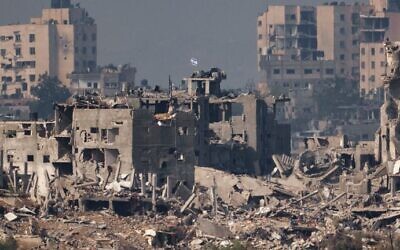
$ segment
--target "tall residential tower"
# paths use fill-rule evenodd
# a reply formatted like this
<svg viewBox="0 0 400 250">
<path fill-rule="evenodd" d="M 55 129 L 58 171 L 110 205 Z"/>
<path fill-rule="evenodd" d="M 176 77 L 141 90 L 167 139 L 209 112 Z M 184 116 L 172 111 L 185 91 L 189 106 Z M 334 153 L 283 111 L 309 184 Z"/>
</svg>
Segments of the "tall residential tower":
<svg viewBox="0 0 400 250">
<path fill-rule="evenodd" d="M 38 83 L 40 76 L 46 74 L 53 77 L 57 77 L 66 85 L 69 81 L 66 76 L 73 72 L 89 72 L 95 69 L 97 65 L 97 27 L 93 18 L 89 17 L 88 13 L 82 8 L 71 5 L 70 0 L 53 0 L 51 8 L 42 10 L 42 16 L 37 18 L 32 18 L 30 24 L 19 24 L 0 26 L 0 79 L 2 94 L 18 94 L 26 97 L 30 97 L 30 88 Z"/>
</svg>

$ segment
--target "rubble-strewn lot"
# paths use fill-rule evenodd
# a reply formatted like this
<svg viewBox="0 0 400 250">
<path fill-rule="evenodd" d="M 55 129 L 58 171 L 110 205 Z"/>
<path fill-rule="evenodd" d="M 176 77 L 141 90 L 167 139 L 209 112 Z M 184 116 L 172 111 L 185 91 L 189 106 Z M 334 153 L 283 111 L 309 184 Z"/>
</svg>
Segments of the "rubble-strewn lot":
<svg viewBox="0 0 400 250">
<path fill-rule="evenodd" d="M 339 185 L 327 180 L 315 184 L 313 188 L 281 184 L 294 177 L 300 184 L 303 182 L 292 174 L 285 178 L 273 178 L 269 180 L 256 179 L 248 176 L 237 176 L 217 170 L 197 167 L 196 172 L 196 183 L 193 193 L 177 184 L 172 197 L 166 198 L 164 189 L 157 189 L 157 211 L 153 211 L 151 201 L 145 197 L 151 197 L 152 187 L 147 184 L 145 194 L 141 195 L 135 191 L 104 194 L 99 198 L 94 198 L 99 191 L 92 187 L 86 201 L 66 201 L 62 204 L 49 204 L 47 212 L 37 207 L 26 198 L 14 196 L 5 191 L 1 200 L 1 239 L 12 246 L 12 237 L 21 249 L 31 248 L 48 249 L 134 249 L 173 248 L 208 249 L 212 248 L 281 249 L 318 249 L 326 247 L 332 249 L 361 249 L 361 247 L 375 249 L 398 249 L 400 241 L 400 200 L 386 192 L 386 178 L 379 177 L 371 182 L 371 194 L 363 194 L 340 192 Z"/>
</svg>

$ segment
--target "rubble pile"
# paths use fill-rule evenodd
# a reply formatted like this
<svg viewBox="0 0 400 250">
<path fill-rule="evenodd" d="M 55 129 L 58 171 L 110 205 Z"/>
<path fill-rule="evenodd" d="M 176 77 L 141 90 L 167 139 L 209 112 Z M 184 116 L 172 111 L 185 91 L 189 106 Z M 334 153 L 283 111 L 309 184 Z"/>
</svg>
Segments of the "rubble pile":
<svg viewBox="0 0 400 250">
<path fill-rule="evenodd" d="M 49 249 L 62 248 L 103 248 L 126 249 L 133 246 L 139 249 L 174 247 L 197 249 L 212 247 L 229 247 L 238 246 L 260 249 L 280 248 L 301 249 L 318 249 L 334 243 L 359 240 L 361 245 L 368 247 L 382 246 L 382 238 L 393 237 L 393 244 L 397 244 L 395 240 L 400 231 L 400 199 L 388 192 L 387 179 L 380 177 L 371 180 L 371 192 L 365 195 L 350 189 L 343 192 L 339 181 L 335 183 L 330 180 L 313 177 L 319 181 L 311 189 L 305 185 L 296 186 L 294 179 L 303 184 L 304 180 L 298 178 L 294 172 L 285 178 L 275 177 L 267 179 L 259 179 L 244 175 L 236 175 L 210 168 L 196 167 L 194 188 L 190 190 L 181 182 L 170 181 L 173 185 L 169 195 L 166 185 L 153 189 L 151 182 L 146 181 L 144 190 L 140 190 L 140 181 L 131 191 L 127 188 L 112 192 L 94 188 L 81 187 L 87 195 L 61 204 L 50 202 L 45 213 L 43 209 L 25 197 L 17 197 L 9 193 L 3 193 L 0 211 L 4 218 L 0 223 L 2 239 L 14 238 L 17 244 Z"/>
<path fill-rule="evenodd" d="M 115 99 L 114 103 L 109 103 L 96 96 L 75 99 L 74 105 L 56 105 L 56 122 L 38 122 L 8 123 L 0 156 L 2 167 L 0 198 L 0 249 L 18 246 L 23 249 L 147 249 L 162 248 L 219 249 L 400 249 L 400 159 L 398 147 L 399 135 L 400 80 L 399 75 L 400 43 L 386 42 L 390 74 L 385 79 L 385 101 L 381 114 L 381 128 L 376 132 L 376 141 L 351 144 L 345 135 L 304 138 L 304 150 L 297 155 L 288 155 L 285 146 L 270 153 L 269 144 L 258 152 L 258 142 L 251 147 L 236 149 L 230 141 L 255 142 L 258 134 L 244 131 L 254 123 L 247 114 L 258 105 L 251 96 L 242 96 L 234 103 L 217 101 L 212 104 L 213 109 L 222 110 L 221 118 L 213 117 L 214 123 L 198 122 L 196 113 L 178 111 L 173 107 L 157 101 L 154 105 L 155 112 L 149 110 L 151 103 L 147 100 L 145 109 L 130 109 L 130 103 Z M 224 73 L 219 70 L 197 73 L 187 80 L 193 95 L 220 93 L 219 85 Z M 274 123 L 277 129 L 273 142 L 286 139 L 286 133 L 279 134 L 280 125 Z M 220 142 L 203 145 L 205 138 L 218 138 Z M 199 155 L 208 160 L 195 167 Z M 211 129 L 215 133 L 208 137 L 204 137 Z M 198 107 L 208 103 L 198 102 Z M 252 101 L 245 105 L 247 98 Z"/>
</svg>

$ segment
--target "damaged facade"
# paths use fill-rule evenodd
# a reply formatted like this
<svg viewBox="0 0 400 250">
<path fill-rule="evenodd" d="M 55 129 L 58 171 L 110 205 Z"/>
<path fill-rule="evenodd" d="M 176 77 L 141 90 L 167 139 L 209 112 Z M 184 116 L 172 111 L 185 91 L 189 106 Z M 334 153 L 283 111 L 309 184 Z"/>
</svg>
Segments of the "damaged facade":
<svg viewBox="0 0 400 250">
<path fill-rule="evenodd" d="M 4 186 L 11 185 L 16 192 L 29 193 L 33 196 L 40 196 L 40 201 L 45 204 L 52 200 L 69 198 L 73 200 L 91 195 L 82 193 L 80 189 L 107 190 L 119 193 L 124 190 L 144 189 L 141 183 L 148 182 L 155 188 L 168 184 L 171 190 L 180 183 L 190 187 L 194 184 L 194 165 L 211 166 L 236 173 L 244 173 L 256 175 L 265 175 L 273 170 L 272 154 L 290 154 L 290 126 L 276 123 L 273 110 L 262 100 L 251 94 L 236 96 L 222 96 L 220 86 L 222 80 L 226 78 L 225 73 L 217 68 L 206 72 L 196 72 L 189 78 L 185 79 L 188 83 L 188 91 L 171 90 L 169 94 L 158 92 L 144 92 L 140 89 L 129 95 L 107 98 L 95 95 L 76 96 L 68 103 L 55 105 L 55 122 L 27 121 L 2 122 L 2 146 L 1 150 Z"/>
</svg>

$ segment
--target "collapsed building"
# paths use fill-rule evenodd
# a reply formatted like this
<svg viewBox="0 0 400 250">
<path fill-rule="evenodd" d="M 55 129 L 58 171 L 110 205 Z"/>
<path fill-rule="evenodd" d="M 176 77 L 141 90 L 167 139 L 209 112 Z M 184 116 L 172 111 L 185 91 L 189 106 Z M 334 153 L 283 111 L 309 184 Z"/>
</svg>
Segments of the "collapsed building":
<svg viewBox="0 0 400 250">
<path fill-rule="evenodd" d="M 0 221 L 0 236 L 21 233 L 32 237 L 18 237 L 19 242 L 35 239 L 36 246 L 76 248 L 116 248 L 120 246 L 146 248 L 179 248 L 202 249 L 209 246 L 230 247 L 237 241 L 244 244 L 243 248 L 278 249 L 333 249 L 341 245 L 345 249 L 372 248 L 398 249 L 399 245 L 394 239 L 400 239 L 400 217 L 397 184 L 400 177 L 396 134 L 398 117 L 397 113 L 399 44 L 387 42 L 386 46 L 389 67 L 386 79 L 386 101 L 383 107 L 381 128 L 376 132 L 376 141 L 360 141 L 355 145 L 347 135 L 304 137 L 298 154 L 290 154 L 290 128 L 275 121 L 276 103 L 288 101 L 285 97 L 276 99 L 275 104 L 270 106 L 252 94 L 223 94 L 219 87 L 225 75 L 217 68 L 206 72 L 196 72 L 185 80 L 190 91 L 171 88 L 168 94 L 157 91 L 149 92 L 138 89 L 130 94 L 106 98 L 96 95 L 76 96 L 64 104 L 55 104 L 55 121 L 1 122 L 1 148 L 4 186 L 11 191 L 1 190 L 0 208 L 4 206 L 4 219 Z M 28 194 L 47 210 L 57 210 L 44 220 L 37 219 L 44 234 L 33 233 L 38 212 L 27 201 L 21 205 L 15 200 L 6 199 L 15 196 L 20 198 Z M 114 215 L 146 215 L 120 218 Z M 24 232 L 26 224 L 29 217 L 29 229 Z"/>
<path fill-rule="evenodd" d="M 190 77 L 186 79 L 188 90 L 172 90 L 168 93 L 156 92 L 146 92 L 140 89 L 129 94 L 108 98 L 93 94 L 82 96 L 75 96 L 66 103 L 55 104 L 55 112 L 54 121 L 6 121 L 1 123 L 1 164 L 3 171 L 4 186 L 11 186 L 15 192 L 29 194 L 41 203 L 46 204 L 51 200 L 68 197 L 73 200 L 90 196 L 90 192 L 80 192 L 81 189 L 102 191 L 107 190 L 118 193 L 125 190 L 145 189 L 146 183 L 153 188 L 166 186 L 168 191 L 176 190 L 177 185 L 184 185 L 190 188 L 194 183 L 194 166 L 209 166 L 235 173 L 258 175 L 266 175 L 274 169 L 272 154 L 290 154 L 290 126 L 276 122 L 273 110 L 261 99 L 252 94 L 244 94 L 237 96 L 223 96 L 219 85 L 226 77 L 225 72 L 215 68 L 205 72 L 196 72 Z"/>
</svg>

